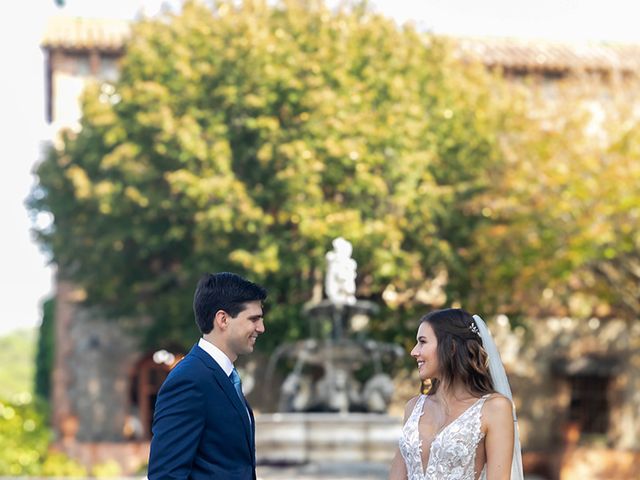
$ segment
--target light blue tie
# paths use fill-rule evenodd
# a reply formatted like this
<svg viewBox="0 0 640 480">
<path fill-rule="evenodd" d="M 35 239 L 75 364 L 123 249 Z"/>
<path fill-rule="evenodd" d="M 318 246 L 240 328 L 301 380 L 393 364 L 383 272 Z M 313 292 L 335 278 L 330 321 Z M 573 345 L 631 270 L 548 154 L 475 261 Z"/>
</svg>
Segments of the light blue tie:
<svg viewBox="0 0 640 480">
<path fill-rule="evenodd" d="M 245 399 L 242 390 L 242 386 L 240 377 L 236 369 L 234 367 L 230 375 L 230 378 L 232 382 L 238 396 L 241 400 L 244 406 L 245 402 Z"/>
<path fill-rule="evenodd" d="M 230 377 L 236 392 L 246 410 L 248 416 L 251 423 L 251 418 L 247 407 L 245 398 L 243 394 L 241 380 L 237 371 L 234 367 L 231 373 Z"/>
</svg>

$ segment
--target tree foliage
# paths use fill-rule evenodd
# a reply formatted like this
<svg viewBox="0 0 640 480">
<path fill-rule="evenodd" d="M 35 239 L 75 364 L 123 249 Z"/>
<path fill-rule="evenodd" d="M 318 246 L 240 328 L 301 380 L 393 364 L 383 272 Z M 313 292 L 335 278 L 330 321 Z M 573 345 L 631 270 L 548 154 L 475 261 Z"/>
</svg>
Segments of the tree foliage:
<svg viewBox="0 0 640 480">
<path fill-rule="evenodd" d="M 640 236 L 636 228 L 640 217 L 640 169 L 637 161 L 640 143 L 640 109 L 633 95 L 638 87 L 637 79 L 625 80 L 582 77 L 555 82 L 553 88 L 528 88 L 520 106 L 524 112 L 502 140 L 506 159 L 501 181 L 488 195 L 480 199 L 475 210 L 491 219 L 478 231 L 477 251 L 484 252 L 482 272 L 473 281 L 489 302 L 511 312 L 525 312 L 531 315 L 567 315 L 580 318 L 615 316 L 634 319 L 640 315 L 639 289 L 640 277 Z M 481 288 L 490 285 L 498 288 Z"/>
<path fill-rule="evenodd" d="M 44 400 L 49 400 L 51 392 L 51 378 L 53 369 L 55 346 L 55 299 L 51 298 L 45 301 L 42 307 L 43 311 L 42 322 L 39 328 L 39 332 L 35 358 L 35 366 L 34 391 L 37 396 Z"/>
<path fill-rule="evenodd" d="M 47 426 L 47 419 L 43 402 L 35 401 L 29 393 L 24 392 L 13 396 L 11 401 L 4 399 L 0 400 L 0 475 L 13 477 L 24 476 L 84 477 L 87 473 L 86 469 L 74 461 L 62 454 L 48 451 L 49 443 L 53 434 Z"/>
<path fill-rule="evenodd" d="M 603 155 L 583 129 L 587 118 L 569 102 L 558 100 L 552 109 L 507 88 L 504 81 L 479 66 L 459 62 L 446 42 L 398 25 L 358 4 L 332 11 L 319 1 L 284 1 L 275 5 L 249 0 L 242 2 L 218 1 L 211 9 L 198 2 L 186 3 L 182 12 L 135 24 L 118 83 L 92 89 L 85 94 L 81 132 L 63 134 L 63 147 L 52 150 L 38 170 L 40 185 L 32 197 L 33 208 L 51 212 L 56 221 L 39 235 L 64 274 L 85 288 L 88 302 L 100 305 L 108 315 L 149 319 L 145 332 L 148 343 L 191 342 L 195 333 L 190 304 L 196 280 L 203 272 L 232 270 L 265 284 L 270 289 L 269 338 L 272 344 L 304 334 L 301 307 L 322 282 L 324 255 L 337 235 L 352 241 L 358 266 L 358 296 L 378 301 L 386 307 L 373 330 L 406 339 L 414 327 L 415 315 L 429 307 L 461 302 L 470 310 L 534 312 L 543 292 L 571 284 L 573 271 L 589 271 L 603 288 L 592 294 L 616 304 L 616 284 L 607 268 L 626 265 L 626 254 L 637 259 L 638 235 L 624 223 L 637 221 L 637 168 L 633 162 L 637 131 L 629 126 L 616 130 Z M 619 197 L 616 190 L 622 184 L 626 193 Z"/>
<path fill-rule="evenodd" d="M 86 93 L 81 133 L 65 133 L 63 149 L 53 150 L 39 169 L 40 189 L 35 192 L 33 206 L 54 213 L 54 226 L 40 235 L 64 273 L 85 287 L 89 299 L 114 313 L 152 317 L 151 338 L 173 339 L 193 338 L 190 303 L 195 282 L 202 272 L 228 270 L 241 272 L 270 287 L 271 327 L 277 339 L 301 335 L 300 308 L 322 276 L 325 253 L 337 235 L 352 241 L 359 266 L 359 295 L 378 300 L 384 291 L 413 292 L 426 288 L 439 271 L 449 271 L 447 290 L 456 298 L 463 298 L 467 285 L 458 251 L 468 245 L 477 217 L 462 207 L 489 186 L 491 169 L 502 160 L 496 139 L 505 110 L 494 99 L 495 80 L 483 69 L 460 65 L 444 43 L 374 14 L 361 6 L 331 12 L 320 2 L 288 1 L 272 7 L 258 0 L 240 3 L 218 2 L 212 10 L 196 2 L 186 4 L 182 13 L 136 25 L 117 84 Z M 416 301 L 408 294 L 399 305 L 410 309 Z"/>
</svg>

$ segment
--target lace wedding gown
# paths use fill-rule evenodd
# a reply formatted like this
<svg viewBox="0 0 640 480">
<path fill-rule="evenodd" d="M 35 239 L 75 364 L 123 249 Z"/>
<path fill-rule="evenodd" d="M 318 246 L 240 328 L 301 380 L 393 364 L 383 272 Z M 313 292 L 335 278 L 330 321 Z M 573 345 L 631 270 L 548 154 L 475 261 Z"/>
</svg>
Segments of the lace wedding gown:
<svg viewBox="0 0 640 480">
<path fill-rule="evenodd" d="M 407 468 L 408 480 L 476 480 L 477 473 L 475 472 L 476 454 L 477 447 L 484 435 L 481 430 L 481 409 L 489 394 L 482 397 L 436 435 L 431 445 L 426 470 L 422 466 L 422 443 L 419 436 L 418 426 L 419 420 L 422 415 L 426 395 L 421 395 L 417 401 L 411 414 L 404 426 L 399 444 L 400 450 Z M 480 478 L 485 478 L 484 468 Z"/>
</svg>

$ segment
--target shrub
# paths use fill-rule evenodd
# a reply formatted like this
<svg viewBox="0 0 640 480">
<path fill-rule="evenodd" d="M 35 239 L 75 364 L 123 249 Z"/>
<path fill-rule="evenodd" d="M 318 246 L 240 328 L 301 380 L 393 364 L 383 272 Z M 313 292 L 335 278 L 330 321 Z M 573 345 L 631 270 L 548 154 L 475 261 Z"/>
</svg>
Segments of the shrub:
<svg viewBox="0 0 640 480">
<path fill-rule="evenodd" d="M 50 453 L 48 449 L 52 436 L 51 432 L 47 425 L 46 405 L 40 401 L 35 401 L 30 393 L 22 393 L 13 396 L 12 401 L 0 401 L 0 475 L 21 476 L 28 475 L 61 476 L 71 477 L 86 476 L 86 469 L 61 453 Z"/>
</svg>

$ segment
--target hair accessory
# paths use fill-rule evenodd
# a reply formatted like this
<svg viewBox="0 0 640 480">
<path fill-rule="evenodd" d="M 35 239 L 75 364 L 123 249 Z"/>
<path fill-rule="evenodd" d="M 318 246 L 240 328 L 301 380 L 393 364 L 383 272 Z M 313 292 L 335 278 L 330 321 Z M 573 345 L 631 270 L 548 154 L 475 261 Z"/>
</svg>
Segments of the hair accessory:
<svg viewBox="0 0 640 480">
<path fill-rule="evenodd" d="M 480 337 L 480 333 L 477 325 L 475 321 L 474 321 L 468 326 L 469 330 L 475 334 L 479 337 Z"/>
</svg>

